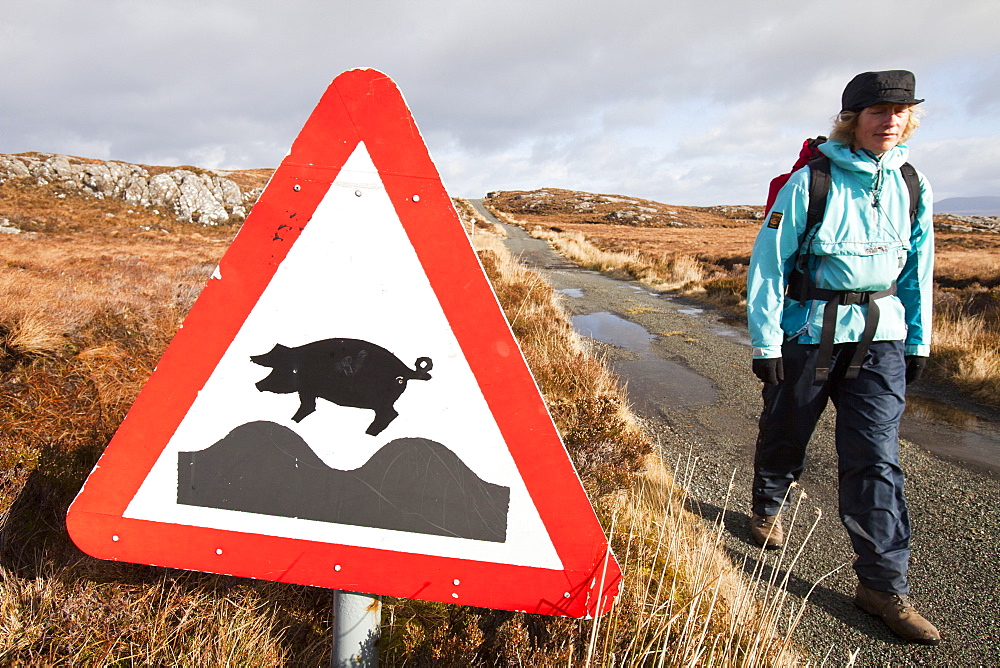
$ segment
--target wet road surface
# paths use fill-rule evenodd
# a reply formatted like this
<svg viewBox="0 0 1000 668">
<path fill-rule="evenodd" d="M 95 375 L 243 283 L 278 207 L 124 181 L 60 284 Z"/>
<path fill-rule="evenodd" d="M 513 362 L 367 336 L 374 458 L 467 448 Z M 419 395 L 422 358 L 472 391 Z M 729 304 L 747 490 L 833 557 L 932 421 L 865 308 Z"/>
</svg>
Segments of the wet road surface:
<svg viewBox="0 0 1000 668">
<path fill-rule="evenodd" d="M 816 664 L 828 655 L 826 665 L 845 665 L 851 652 L 858 651 L 856 665 L 1000 666 L 1000 620 L 995 599 L 1000 580 L 1000 477 L 997 473 L 996 415 L 971 413 L 958 399 L 911 397 L 912 408 L 904 420 L 901 459 L 907 475 L 907 493 L 913 533 L 910 573 L 911 596 L 920 612 L 938 626 L 945 640 L 935 648 L 901 643 L 880 621 L 856 609 L 852 602 L 856 581 L 852 568 L 853 552 L 838 518 L 832 406 L 824 415 L 811 444 L 801 485 L 808 498 L 803 499 L 789 537 L 789 550 L 798 549 L 817 515 L 818 523 L 790 577 L 788 585 L 796 610 L 808 593 L 807 609 L 794 638 Z M 753 572 L 760 552 L 750 541 L 747 516 L 753 447 L 761 404 L 759 383 L 749 370 L 750 347 L 745 327 L 704 305 L 669 293 L 655 293 L 640 285 L 578 268 L 554 253 L 545 241 L 532 239 L 520 228 L 506 226 L 510 252 L 543 275 L 561 296 L 578 332 L 589 337 L 626 384 L 629 400 L 668 462 L 695 460 L 688 489 L 699 513 L 711 523 L 721 519 L 725 528 L 725 548 L 736 563 Z M 958 409 L 965 422 L 957 426 L 939 413 Z M 948 447 L 964 461 L 946 459 Z M 940 455 L 929 454 L 926 443 L 933 443 Z M 776 554 L 764 557 L 773 565 Z"/>
</svg>

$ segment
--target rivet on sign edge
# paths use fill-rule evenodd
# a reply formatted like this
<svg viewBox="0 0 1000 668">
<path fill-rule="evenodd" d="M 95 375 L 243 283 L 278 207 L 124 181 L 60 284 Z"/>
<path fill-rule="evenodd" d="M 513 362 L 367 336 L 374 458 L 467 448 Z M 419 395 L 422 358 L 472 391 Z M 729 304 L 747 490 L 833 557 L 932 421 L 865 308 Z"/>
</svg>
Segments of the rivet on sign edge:
<svg viewBox="0 0 1000 668">
<path fill-rule="evenodd" d="M 339 572 L 342 568 L 342 566 L 338 564 L 334 566 L 334 570 Z"/>
<path fill-rule="evenodd" d="M 223 550 L 221 548 L 217 548 L 215 552 L 217 555 L 221 555 L 223 554 Z"/>
<path fill-rule="evenodd" d="M 294 184 L 293 190 L 297 192 L 301 190 L 301 186 L 297 184 L 295 186 Z"/>
<path fill-rule="evenodd" d="M 453 583 L 455 586 L 459 586 L 460 585 L 460 581 L 459 579 L 455 579 L 454 578 Z"/>
<path fill-rule="evenodd" d="M 572 597 L 571 596 L 570 592 L 565 592 L 563 596 L 568 599 L 568 598 Z"/>
<path fill-rule="evenodd" d="M 418 195 L 413 195 L 412 197 L 412 201 L 415 202 L 419 202 L 420 200 L 420 196 Z"/>
<path fill-rule="evenodd" d="M 357 197 L 361 197 L 363 193 L 361 193 L 363 192 L 359 189 L 355 191 L 355 194 Z"/>
<path fill-rule="evenodd" d="M 452 593 L 452 598 L 458 599 L 457 598 L 460 596 L 456 593 Z"/>
<path fill-rule="evenodd" d="M 112 536 L 112 541 L 116 542 L 119 541 L 119 536 L 115 535 Z"/>
</svg>

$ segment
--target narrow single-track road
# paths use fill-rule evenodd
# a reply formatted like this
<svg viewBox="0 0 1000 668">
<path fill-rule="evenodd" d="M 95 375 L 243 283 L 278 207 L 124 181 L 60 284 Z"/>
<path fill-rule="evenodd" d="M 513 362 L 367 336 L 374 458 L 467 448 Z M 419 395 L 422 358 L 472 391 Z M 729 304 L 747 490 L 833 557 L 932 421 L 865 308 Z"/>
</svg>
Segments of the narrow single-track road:
<svg viewBox="0 0 1000 668">
<path fill-rule="evenodd" d="M 852 603 L 856 580 L 852 568 L 853 554 L 837 513 L 836 457 L 833 442 L 833 406 L 819 424 L 810 449 L 801 489 L 809 496 L 801 501 L 789 548 L 797 551 L 817 515 L 819 520 L 787 585 L 796 609 L 808 594 L 805 613 L 795 635 L 796 644 L 808 652 L 815 666 L 828 654 L 827 665 L 844 665 L 855 651 L 857 666 L 1000 666 L 1000 615 L 996 599 L 1000 580 L 1000 476 L 985 468 L 930 455 L 926 444 L 904 440 L 901 457 L 907 476 L 907 492 L 913 532 L 910 580 L 917 609 L 939 627 L 945 640 L 935 648 L 899 642 L 881 621 L 860 611 Z M 546 278 L 560 294 L 578 332 L 598 341 L 610 365 L 627 384 L 628 397 L 668 462 L 695 459 L 689 486 L 691 498 L 709 523 L 723 518 L 726 548 L 733 560 L 752 572 L 760 552 L 750 541 L 747 517 L 753 448 L 761 402 L 759 381 L 750 373 L 750 350 L 745 326 L 704 305 L 673 294 L 653 292 L 643 285 L 578 268 L 552 251 L 547 242 L 531 238 L 520 228 L 507 225 L 509 251 Z M 479 213 L 496 222 L 479 200 L 472 200 Z"/>
</svg>

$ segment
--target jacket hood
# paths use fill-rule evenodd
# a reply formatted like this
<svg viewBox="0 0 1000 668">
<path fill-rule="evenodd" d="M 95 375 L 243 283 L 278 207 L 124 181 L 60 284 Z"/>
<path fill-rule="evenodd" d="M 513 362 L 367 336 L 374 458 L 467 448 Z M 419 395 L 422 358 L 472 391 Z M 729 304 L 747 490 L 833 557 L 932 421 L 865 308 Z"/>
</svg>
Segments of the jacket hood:
<svg viewBox="0 0 1000 668">
<path fill-rule="evenodd" d="M 879 160 L 865 150 L 854 151 L 847 145 L 834 141 L 826 141 L 818 147 L 821 152 L 829 157 L 832 161 L 842 168 L 850 171 L 865 172 L 873 175 L 880 169 L 898 169 L 908 160 L 908 147 L 904 144 L 898 145 L 887 151 Z"/>
</svg>

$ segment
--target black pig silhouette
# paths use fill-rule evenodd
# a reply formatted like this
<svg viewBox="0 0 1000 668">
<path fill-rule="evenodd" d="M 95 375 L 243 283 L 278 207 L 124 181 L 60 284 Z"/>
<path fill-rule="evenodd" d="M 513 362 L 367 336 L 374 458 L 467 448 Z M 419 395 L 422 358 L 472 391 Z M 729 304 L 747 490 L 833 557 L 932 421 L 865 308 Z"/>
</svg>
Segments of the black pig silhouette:
<svg viewBox="0 0 1000 668">
<path fill-rule="evenodd" d="M 298 422 L 316 410 L 316 398 L 322 398 L 342 406 L 375 410 L 375 417 L 365 433 L 373 436 L 379 434 L 399 415 L 393 405 L 406 388 L 408 380 L 429 380 L 433 363 L 429 357 L 418 357 L 413 371 L 386 349 L 362 340 L 337 338 L 318 341 L 291 348 L 278 343 L 266 354 L 251 356 L 253 362 L 273 369 L 267 377 L 256 383 L 257 390 L 278 393 L 298 393 L 301 405 L 291 419 Z"/>
</svg>

